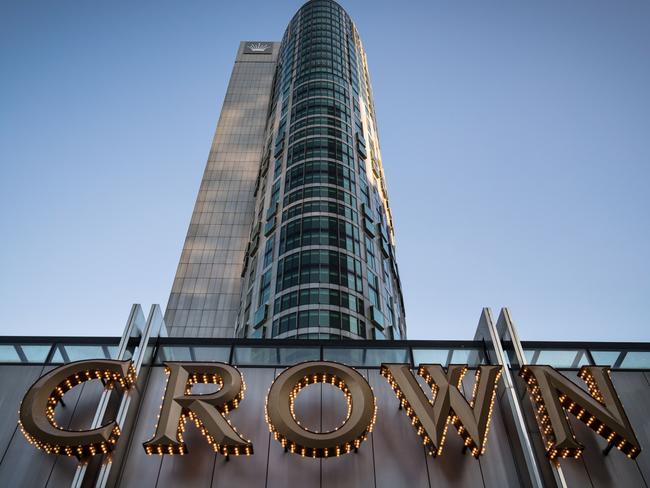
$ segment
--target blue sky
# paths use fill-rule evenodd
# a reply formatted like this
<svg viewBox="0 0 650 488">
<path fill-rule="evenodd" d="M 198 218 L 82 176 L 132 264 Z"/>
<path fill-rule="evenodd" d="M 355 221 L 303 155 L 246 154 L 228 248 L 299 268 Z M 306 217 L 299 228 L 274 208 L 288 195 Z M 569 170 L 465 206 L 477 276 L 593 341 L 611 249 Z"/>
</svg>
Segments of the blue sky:
<svg viewBox="0 0 650 488">
<path fill-rule="evenodd" d="M 367 52 L 376 105 L 382 152 L 396 228 L 399 264 L 405 293 L 409 339 L 471 339 L 482 307 L 509 306 L 523 338 L 533 340 L 649 340 L 650 264 L 648 241 L 650 237 L 650 3 L 641 0 L 507 1 L 402 1 L 342 1 L 358 26 Z M 0 7 L 0 334 L 119 335 L 132 303 L 166 303 L 239 40 L 278 40 L 301 1 L 252 1 L 240 2 L 40 2 L 4 0 Z"/>
</svg>

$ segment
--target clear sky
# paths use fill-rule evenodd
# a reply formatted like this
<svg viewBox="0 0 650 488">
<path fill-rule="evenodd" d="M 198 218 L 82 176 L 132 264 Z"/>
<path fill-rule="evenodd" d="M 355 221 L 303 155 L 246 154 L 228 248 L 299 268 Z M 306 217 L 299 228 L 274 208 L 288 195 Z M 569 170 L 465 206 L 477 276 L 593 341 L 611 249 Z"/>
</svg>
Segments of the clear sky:
<svg viewBox="0 0 650 488">
<path fill-rule="evenodd" d="M 650 3 L 644 0 L 436 1 L 341 1 L 358 26 L 367 52 L 377 111 L 382 153 L 396 229 L 398 257 L 405 296 L 409 339 L 471 339 L 482 307 L 509 306 L 524 340 L 650 340 L 650 190 Z M 209 1 L 103 2 L 3 0 L 0 11 L 0 334 L 120 335 L 132 303 L 166 304 L 239 40 L 279 40 L 301 1 Z"/>
</svg>

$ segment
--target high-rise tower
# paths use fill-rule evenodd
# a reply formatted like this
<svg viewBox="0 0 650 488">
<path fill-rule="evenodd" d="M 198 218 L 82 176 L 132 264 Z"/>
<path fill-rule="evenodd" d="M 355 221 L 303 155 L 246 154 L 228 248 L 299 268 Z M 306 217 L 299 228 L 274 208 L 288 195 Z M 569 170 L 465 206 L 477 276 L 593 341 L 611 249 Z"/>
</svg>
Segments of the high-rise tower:
<svg viewBox="0 0 650 488">
<path fill-rule="evenodd" d="M 405 338 L 404 308 L 395 254 L 393 226 L 379 148 L 375 112 L 365 53 L 355 25 L 341 7 L 332 0 L 310 0 L 292 18 L 281 43 L 245 42 L 240 47 L 165 316 L 171 335 L 229 337 L 351 339 Z"/>
</svg>

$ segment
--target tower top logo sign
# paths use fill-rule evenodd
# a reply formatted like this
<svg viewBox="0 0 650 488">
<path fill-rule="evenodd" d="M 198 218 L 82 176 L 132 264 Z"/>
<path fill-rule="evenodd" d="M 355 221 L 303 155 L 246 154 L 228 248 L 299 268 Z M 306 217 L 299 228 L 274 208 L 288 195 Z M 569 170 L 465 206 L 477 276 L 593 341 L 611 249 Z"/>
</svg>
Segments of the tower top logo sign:
<svg viewBox="0 0 650 488">
<path fill-rule="evenodd" d="M 265 42 L 252 42 L 246 44 L 244 52 L 246 54 L 271 54 L 272 50 L 272 44 Z"/>
</svg>

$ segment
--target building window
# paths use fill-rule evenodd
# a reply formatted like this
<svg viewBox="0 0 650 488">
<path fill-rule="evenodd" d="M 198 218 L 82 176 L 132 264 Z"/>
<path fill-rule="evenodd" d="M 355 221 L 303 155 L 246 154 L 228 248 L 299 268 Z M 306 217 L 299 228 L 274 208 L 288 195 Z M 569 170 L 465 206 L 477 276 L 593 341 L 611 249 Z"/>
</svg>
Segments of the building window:
<svg viewBox="0 0 650 488">
<path fill-rule="evenodd" d="M 307 187 L 305 188 L 299 188 L 285 195 L 284 200 L 284 205 L 285 207 L 297 201 L 306 199 L 315 198 L 321 199 L 326 198 L 339 200 L 352 207 L 357 208 L 357 199 L 349 193 L 336 188 L 326 187 Z"/>
<path fill-rule="evenodd" d="M 368 270 L 368 277 L 369 293 L 368 295 L 370 303 L 374 306 L 379 310 L 381 310 L 379 296 L 379 282 L 378 278 L 372 271 Z"/>
<path fill-rule="evenodd" d="M 275 299 L 274 308 L 274 314 L 278 314 L 284 311 L 298 306 L 317 305 L 323 305 L 336 306 L 349 309 L 360 314 L 364 314 L 364 301 L 356 296 L 343 290 L 324 288 L 308 288 L 287 293 Z"/>
<path fill-rule="evenodd" d="M 271 279 L 272 273 L 272 269 L 270 269 L 261 276 L 260 293 L 259 304 L 262 305 L 268 301 L 270 294 Z"/>
<path fill-rule="evenodd" d="M 326 310 L 306 310 L 304 311 L 291 313 L 273 321 L 272 336 L 273 337 L 293 331 L 302 329 L 313 328 L 325 328 L 342 330 L 360 336 L 365 337 L 365 323 L 355 317 L 348 314 L 336 311 Z"/>
<path fill-rule="evenodd" d="M 360 251 L 359 229 L 350 223 L 335 217 L 321 216 L 310 216 L 291 221 L 282 227 L 279 253 L 283 254 L 298 247 L 311 246 L 327 246 L 338 247 L 359 255 Z"/>
<path fill-rule="evenodd" d="M 299 186 L 314 184 L 328 184 L 338 186 L 349 191 L 354 191 L 355 187 L 354 180 L 354 175 L 350 169 L 334 162 L 324 161 L 310 161 L 293 167 L 287 173 L 285 187 L 285 191 L 289 191 Z"/>
<path fill-rule="evenodd" d="M 357 216 L 357 212 L 353 210 L 349 207 L 336 202 L 317 200 L 319 201 L 312 201 L 302 202 L 289 208 L 283 212 L 282 220 L 284 222 L 302 214 L 313 213 L 328 213 L 340 215 L 356 223 L 358 219 Z"/>
<path fill-rule="evenodd" d="M 376 271 L 375 245 L 373 239 L 365 235 L 364 238 L 365 242 L 366 254 L 366 261 L 370 270 Z"/>
<path fill-rule="evenodd" d="M 274 244 L 275 236 L 271 236 L 266 242 L 265 247 L 263 263 L 263 267 L 265 268 L 271 264 L 273 260 L 273 256 Z"/>
<path fill-rule="evenodd" d="M 338 140 L 329 138 L 312 138 L 296 143 L 289 149 L 287 159 L 287 167 L 292 166 L 304 160 L 312 158 L 324 158 L 333 159 L 341 162 L 348 166 L 352 166 L 354 161 L 352 148 L 348 145 Z"/>
<path fill-rule="evenodd" d="M 293 254 L 280 260 L 278 265 L 277 286 L 278 291 L 300 284 L 315 283 L 325 283 L 343 286 L 359 292 L 363 291 L 360 261 L 346 254 L 328 250 L 310 250 Z"/>
</svg>

